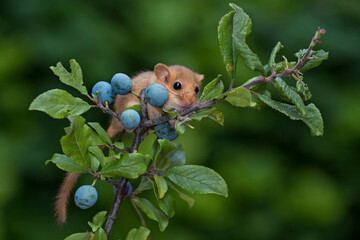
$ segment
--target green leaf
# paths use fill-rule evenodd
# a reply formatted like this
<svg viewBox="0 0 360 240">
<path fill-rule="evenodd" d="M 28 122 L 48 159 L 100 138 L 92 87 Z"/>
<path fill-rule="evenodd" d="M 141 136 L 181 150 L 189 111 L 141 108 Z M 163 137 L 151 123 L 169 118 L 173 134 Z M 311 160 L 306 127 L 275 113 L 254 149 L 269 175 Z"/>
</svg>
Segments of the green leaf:
<svg viewBox="0 0 360 240">
<path fill-rule="evenodd" d="M 171 166 L 173 166 L 184 165 L 186 162 L 186 154 L 182 147 L 182 145 L 178 143 L 174 143 L 174 144 L 176 148 L 167 154 L 167 156 L 170 160 L 171 162 Z"/>
<path fill-rule="evenodd" d="M 175 214 L 175 200 L 173 196 L 172 196 L 168 191 L 162 199 L 158 199 L 159 206 L 162 211 L 170 218 L 174 216 Z"/>
<path fill-rule="evenodd" d="M 91 233 L 87 232 L 83 233 L 76 233 L 69 236 L 64 239 L 65 240 L 88 240 L 90 236 Z"/>
<path fill-rule="evenodd" d="M 93 218 L 93 224 L 101 226 L 104 223 L 107 212 L 108 211 L 100 211 L 102 212 L 98 212 Z"/>
<path fill-rule="evenodd" d="M 164 197 L 168 189 L 168 186 L 166 181 L 164 177 L 158 175 L 154 175 L 154 179 L 158 190 L 158 198 L 161 199 Z"/>
<path fill-rule="evenodd" d="M 110 138 L 106 132 L 98 122 L 89 122 L 88 124 L 96 131 L 102 141 L 103 141 L 110 146 L 111 144 L 112 146 L 112 142 Z"/>
<path fill-rule="evenodd" d="M 314 104 L 310 104 L 306 106 L 306 112 L 307 112 L 306 116 L 301 115 L 296 109 L 297 108 L 293 105 L 285 104 L 286 103 L 281 103 L 271 99 L 269 96 L 266 96 L 261 94 L 257 94 L 257 95 L 262 102 L 274 109 L 284 114 L 289 117 L 293 120 L 301 120 L 310 128 L 311 132 L 311 134 L 317 136 L 321 136 L 323 133 L 324 128 L 323 124 L 323 120 L 320 112 Z"/>
<path fill-rule="evenodd" d="M 309 89 L 308 85 L 306 84 L 301 80 L 300 80 L 296 82 L 296 89 L 298 93 L 300 93 L 304 100 L 306 101 L 310 99 L 311 99 L 312 96 Z"/>
<path fill-rule="evenodd" d="M 101 226 L 91 223 L 93 222 L 88 221 L 88 224 L 91 228 L 92 232 L 96 232 Z"/>
<path fill-rule="evenodd" d="M 274 79 L 274 84 L 275 88 L 279 90 L 279 92 L 292 102 L 294 105 L 295 103 L 296 108 L 301 114 L 305 116 L 307 114 L 305 105 L 301 97 L 298 93 L 288 86 L 286 82 L 282 79 L 281 78 L 278 78 Z"/>
<path fill-rule="evenodd" d="M 202 109 L 195 112 L 194 114 L 190 115 L 190 119 L 197 121 L 201 121 L 203 118 L 208 117 L 213 120 L 217 122 L 221 125 L 223 125 L 224 119 L 223 113 L 219 111 L 216 107 L 211 108 L 203 109 Z"/>
<path fill-rule="evenodd" d="M 233 20 L 233 40 L 234 48 L 244 62 L 246 66 L 255 71 L 264 72 L 264 68 L 261 63 L 257 55 L 253 52 L 250 49 L 246 43 L 246 39 L 251 32 L 252 23 L 250 17 L 243 11 L 244 10 L 235 4 L 231 3 L 230 2 L 230 6 L 236 11 Z"/>
<path fill-rule="evenodd" d="M 107 240 L 107 237 L 105 232 L 103 228 L 99 228 L 95 233 L 92 239 L 90 240 Z"/>
<path fill-rule="evenodd" d="M 147 239 L 150 234 L 150 230 L 144 227 L 140 226 L 138 229 L 134 228 L 129 232 L 126 238 L 126 240 L 147 240 Z"/>
<path fill-rule="evenodd" d="M 300 69 L 301 72 L 305 72 L 320 65 L 322 62 L 323 61 L 328 59 L 329 53 L 322 50 L 319 50 L 315 51 L 311 51 L 309 55 L 311 58 L 311 59 L 306 61 L 305 63 Z M 307 49 L 302 49 L 304 50 L 301 50 L 297 53 L 294 55 L 297 57 L 301 57 L 305 54 L 306 50 Z"/>
<path fill-rule="evenodd" d="M 174 185 L 169 182 L 168 183 L 168 184 L 171 188 L 177 192 L 179 197 L 187 203 L 190 210 L 192 208 L 195 202 L 194 198 L 193 198 L 177 189 Z"/>
<path fill-rule="evenodd" d="M 257 95 L 253 94 L 252 93 L 251 100 L 251 107 L 252 107 L 257 110 L 259 110 L 263 109 L 266 105 L 265 103 L 261 101 Z M 269 91 L 265 90 L 266 91 L 261 92 L 261 94 L 266 95 L 270 97 L 271 97 L 271 93 Z"/>
<path fill-rule="evenodd" d="M 282 42 L 278 42 L 274 48 L 273 49 L 270 56 L 269 63 L 268 62 L 270 69 L 272 68 L 275 68 L 276 67 L 276 63 L 275 60 L 277 54 L 283 46 L 281 43 Z"/>
<path fill-rule="evenodd" d="M 147 169 L 147 166 L 145 162 L 145 157 L 143 154 L 139 153 L 129 153 L 131 154 L 126 154 L 122 157 L 119 159 L 117 159 L 106 164 L 103 168 L 101 172 L 101 175 L 105 177 L 117 177 L 122 176 L 127 178 L 134 179 L 138 178 L 141 174 L 145 173 Z"/>
<path fill-rule="evenodd" d="M 222 17 L 219 23 L 218 28 L 218 35 L 220 50 L 227 71 L 231 79 L 234 78 L 236 65 L 237 56 L 234 56 L 233 43 L 232 37 L 233 31 L 233 19 L 235 12 L 233 9 L 232 11 Z"/>
<path fill-rule="evenodd" d="M 65 69 L 61 63 L 61 62 L 57 63 L 56 67 L 51 66 L 50 68 L 54 73 L 56 75 L 59 77 L 61 82 L 74 88 L 84 95 L 88 94 L 87 90 L 85 86 L 83 86 L 83 78 L 81 69 L 78 63 L 73 59 L 71 59 L 70 62 L 71 73 L 70 73 Z"/>
<path fill-rule="evenodd" d="M 207 194 L 211 193 L 227 197 L 228 193 L 227 185 L 222 177 L 218 173 L 211 169 L 202 166 L 192 165 L 184 165 L 182 166 L 175 166 L 167 170 L 166 174 L 169 179 L 177 185 L 186 190 L 193 193 L 203 194 Z"/>
<path fill-rule="evenodd" d="M 221 94 L 222 94 L 223 90 L 224 90 L 224 86 L 221 80 L 220 79 L 221 75 L 219 74 L 217 77 L 205 86 L 203 91 L 199 100 L 199 102 L 202 102 L 215 98 Z"/>
<path fill-rule="evenodd" d="M 251 93 L 249 89 L 241 87 L 238 87 L 234 89 L 227 93 L 225 100 L 229 102 L 231 104 L 237 107 L 247 107 L 251 106 Z"/>
<path fill-rule="evenodd" d="M 134 203 L 151 219 L 157 221 L 159 226 L 160 231 L 163 232 L 166 228 L 168 224 L 168 219 L 166 215 L 161 211 L 155 207 L 154 206 L 149 200 L 142 198 L 133 198 Z"/>
<path fill-rule="evenodd" d="M 90 163 L 90 155 L 88 149 L 91 145 L 91 139 L 90 135 L 92 130 L 89 126 L 85 124 L 85 119 L 79 116 L 70 116 L 69 119 L 71 123 L 71 127 L 66 129 L 69 131 L 68 135 L 62 137 L 60 141 L 61 143 L 63 152 L 69 157 L 72 157 L 75 162 L 84 167 L 89 167 Z"/>
<path fill-rule="evenodd" d="M 130 109 L 134 110 L 140 113 L 141 109 L 141 106 L 139 105 L 131 105 L 133 106 L 126 107 L 125 106 L 124 111 Z"/>
<path fill-rule="evenodd" d="M 91 154 L 92 155 L 99 161 L 102 167 L 104 167 L 106 163 L 104 154 L 103 153 L 101 149 L 97 146 L 90 146 L 89 149 L 88 149 Z"/>
<path fill-rule="evenodd" d="M 148 178 L 143 176 L 142 178 L 141 176 L 141 180 L 139 185 L 136 189 L 136 191 L 142 192 L 148 190 L 152 189 L 153 188 L 152 184 L 148 179 Z"/>
<path fill-rule="evenodd" d="M 45 164 L 49 164 L 47 163 L 52 162 L 59 168 L 67 172 L 78 173 L 87 173 L 88 171 L 87 169 L 79 165 L 72 160 L 72 158 L 68 157 L 65 155 L 55 153 L 51 159 L 46 161 Z"/>
<path fill-rule="evenodd" d="M 121 150 L 124 149 L 125 146 L 123 142 L 115 142 L 114 145 L 115 147 Z"/>
<path fill-rule="evenodd" d="M 177 110 L 172 108 L 168 110 L 167 110 L 163 108 L 162 107 L 162 111 L 164 111 L 168 115 L 170 119 L 172 119 L 176 118 L 176 117 L 178 114 Z"/>
<path fill-rule="evenodd" d="M 176 120 L 175 125 L 176 133 L 179 134 L 184 134 L 186 129 L 186 124 L 179 120 Z"/>
<path fill-rule="evenodd" d="M 155 167 L 157 168 L 162 158 L 163 158 L 170 152 L 175 149 L 175 144 L 170 141 L 166 139 L 159 139 L 155 141 L 152 150 L 152 158 L 154 162 Z"/>
<path fill-rule="evenodd" d="M 67 92 L 63 90 L 57 89 L 52 89 L 41 94 L 34 99 L 29 108 L 29 110 L 33 110 L 42 111 L 54 118 L 60 119 L 61 118 L 65 118 L 71 115 L 80 115 L 84 113 L 90 109 L 90 105 L 81 99 L 73 97 L 72 95 Z"/>
</svg>

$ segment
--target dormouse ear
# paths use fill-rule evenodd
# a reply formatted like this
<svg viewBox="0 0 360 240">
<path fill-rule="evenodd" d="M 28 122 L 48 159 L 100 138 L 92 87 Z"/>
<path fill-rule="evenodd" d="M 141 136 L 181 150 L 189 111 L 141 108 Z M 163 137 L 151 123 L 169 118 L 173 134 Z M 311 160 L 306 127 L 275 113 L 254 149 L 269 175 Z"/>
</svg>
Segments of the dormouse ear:
<svg viewBox="0 0 360 240">
<path fill-rule="evenodd" d="M 204 75 L 203 74 L 199 75 L 201 74 L 198 74 L 198 79 L 200 83 L 204 78 Z"/>
<path fill-rule="evenodd" d="M 155 75 L 160 79 L 166 83 L 168 83 L 169 79 L 170 72 L 168 66 L 164 65 L 166 64 L 158 63 L 160 64 L 157 64 L 154 68 Z"/>
</svg>

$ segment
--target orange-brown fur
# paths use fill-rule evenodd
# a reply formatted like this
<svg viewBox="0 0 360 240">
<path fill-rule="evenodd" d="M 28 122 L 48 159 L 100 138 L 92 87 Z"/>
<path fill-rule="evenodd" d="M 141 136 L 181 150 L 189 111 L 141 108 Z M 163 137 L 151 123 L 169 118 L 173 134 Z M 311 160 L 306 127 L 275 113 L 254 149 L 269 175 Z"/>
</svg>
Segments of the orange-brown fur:
<svg viewBox="0 0 360 240">
<path fill-rule="evenodd" d="M 80 174 L 72 173 L 67 173 L 66 177 L 65 177 L 57 195 L 55 205 L 55 213 L 56 219 L 59 224 L 63 224 L 66 220 L 67 210 L 68 201 L 71 191 L 75 185 L 76 182 Z"/>
<path fill-rule="evenodd" d="M 173 108 L 179 111 L 189 108 L 197 102 L 198 94 L 194 91 L 197 86 L 199 89 L 204 76 L 196 73 L 183 66 L 178 65 L 168 66 L 160 63 L 155 66 L 154 71 L 149 71 L 141 73 L 132 78 L 133 88 L 131 90 L 139 95 L 142 89 L 144 89 L 151 83 L 160 83 L 168 90 L 168 99 L 163 108 L 168 110 Z M 59 190 L 55 205 L 55 215 L 58 223 L 61 224 L 66 222 L 66 212 L 68 201 L 71 191 L 75 184 L 80 174 L 68 173 L 65 178 Z M 140 104 L 140 101 L 138 97 L 132 94 L 128 94 L 126 95 L 117 95 L 114 105 L 114 111 L 120 114 L 124 111 L 124 108 Z M 113 118 L 107 131 L 108 135 L 112 138 L 119 132 L 123 130 L 123 127 L 117 118 Z M 154 107 L 148 104 L 148 117 L 151 119 L 161 116 L 162 113 L 160 108 Z M 180 82 L 182 86 L 182 90 L 175 90 L 173 86 L 175 82 Z"/>
</svg>

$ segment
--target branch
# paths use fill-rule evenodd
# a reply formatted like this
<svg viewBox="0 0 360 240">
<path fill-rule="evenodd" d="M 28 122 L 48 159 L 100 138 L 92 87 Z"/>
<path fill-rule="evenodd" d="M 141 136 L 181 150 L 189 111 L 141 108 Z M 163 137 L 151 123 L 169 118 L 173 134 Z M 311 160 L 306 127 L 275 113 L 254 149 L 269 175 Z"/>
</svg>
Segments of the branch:
<svg viewBox="0 0 360 240">
<path fill-rule="evenodd" d="M 114 224 L 117 217 L 118 211 L 126 195 L 127 194 L 125 190 L 128 179 L 124 177 L 119 180 L 107 179 L 107 181 L 113 184 L 116 189 L 112 207 L 104 229 L 108 238 L 112 229 Z M 144 136 L 149 128 L 144 123 L 147 119 L 147 103 L 145 97 L 144 90 L 142 90 L 140 95 L 141 117 L 140 125 L 134 131 L 134 137 L 132 145 L 128 153 L 136 152 L 144 138 Z"/>
<path fill-rule="evenodd" d="M 321 36 L 325 34 L 325 29 L 322 29 L 318 28 L 309 46 L 304 55 L 301 59 L 299 59 L 296 65 L 291 69 L 289 69 L 281 73 L 276 73 L 273 71 L 271 75 L 267 77 L 261 76 L 258 77 L 258 78 L 248 84 L 241 86 L 248 89 L 250 89 L 256 85 L 263 83 L 266 83 L 271 82 L 275 79 L 279 77 L 280 78 L 290 76 L 295 73 L 302 67 L 306 60 L 310 58 L 309 56 L 313 48 L 320 40 Z"/>
<path fill-rule="evenodd" d="M 120 206 L 125 198 L 126 194 L 125 189 L 128 179 L 127 178 L 123 178 L 120 180 L 116 181 L 111 179 L 107 179 L 107 181 L 112 183 L 115 187 L 116 191 L 115 190 L 115 195 L 111 209 L 104 229 L 108 239 L 109 239 L 110 234 L 113 227 L 113 225 L 117 217 L 118 211 Z"/>
</svg>

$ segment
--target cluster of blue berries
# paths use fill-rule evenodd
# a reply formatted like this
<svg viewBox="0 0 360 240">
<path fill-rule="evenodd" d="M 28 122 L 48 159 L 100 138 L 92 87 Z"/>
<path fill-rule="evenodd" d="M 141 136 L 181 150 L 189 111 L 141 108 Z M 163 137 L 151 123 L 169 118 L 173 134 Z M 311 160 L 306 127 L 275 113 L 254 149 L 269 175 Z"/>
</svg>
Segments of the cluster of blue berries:
<svg viewBox="0 0 360 240">
<path fill-rule="evenodd" d="M 92 92 L 95 96 L 97 92 L 103 104 L 111 104 L 117 94 L 125 95 L 131 92 L 132 88 L 132 82 L 129 76 L 125 74 L 121 73 L 116 73 L 113 77 L 110 84 L 104 81 L 101 81 L 95 84 L 92 90 Z M 151 105 L 155 107 L 161 107 L 167 102 L 168 98 L 168 93 L 165 87 L 158 83 L 151 83 L 145 90 L 145 97 L 147 102 Z M 140 123 L 140 116 L 138 112 L 132 109 L 127 109 L 120 115 L 120 120 L 122 124 L 125 129 L 132 130 L 136 128 Z M 174 140 L 178 136 L 175 131 L 167 121 L 166 123 L 160 124 L 155 127 L 155 132 L 159 138 L 164 138 L 170 140 Z"/>
<path fill-rule="evenodd" d="M 114 100 L 114 99 L 117 94 L 124 95 L 125 95 L 131 92 L 132 88 L 132 82 L 129 76 L 125 74 L 121 73 L 118 73 L 113 76 L 111 80 L 111 85 L 107 82 L 103 81 L 98 82 L 93 86 L 92 91 L 92 92 L 95 96 L 97 91 L 103 104 L 106 102 L 110 105 Z"/>
</svg>

